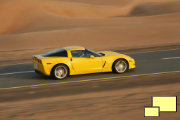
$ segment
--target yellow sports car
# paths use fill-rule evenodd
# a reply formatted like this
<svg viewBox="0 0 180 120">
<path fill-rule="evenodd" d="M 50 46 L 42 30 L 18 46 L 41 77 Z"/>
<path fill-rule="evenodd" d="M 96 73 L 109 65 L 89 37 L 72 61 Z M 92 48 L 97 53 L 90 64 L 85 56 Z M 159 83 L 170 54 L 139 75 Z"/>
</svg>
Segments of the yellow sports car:
<svg viewBox="0 0 180 120">
<path fill-rule="evenodd" d="M 54 77 L 56 79 L 62 79 L 68 76 L 69 75 L 87 74 L 89 73 L 108 72 L 123 73 L 130 69 L 136 68 L 135 67 L 135 60 L 132 58 L 126 55 L 117 53 L 117 52 L 108 51 L 104 51 L 96 52 L 90 50 L 83 47 L 75 46 L 69 46 L 71 47 L 66 47 L 50 52 L 41 55 L 37 55 L 33 56 L 33 62 L 34 68 L 36 73 L 42 73 L 45 75 Z"/>
</svg>

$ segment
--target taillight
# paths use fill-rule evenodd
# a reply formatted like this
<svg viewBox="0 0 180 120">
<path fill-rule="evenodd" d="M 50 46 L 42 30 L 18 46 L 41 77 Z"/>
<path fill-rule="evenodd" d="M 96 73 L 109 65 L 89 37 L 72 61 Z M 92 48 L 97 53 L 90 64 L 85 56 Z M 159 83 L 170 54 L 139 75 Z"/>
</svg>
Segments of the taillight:
<svg viewBox="0 0 180 120">
<path fill-rule="evenodd" d="M 47 63 L 49 65 L 53 63 Z"/>
<path fill-rule="evenodd" d="M 42 61 L 36 57 L 33 57 L 33 60 L 41 64 L 42 64 Z"/>
<path fill-rule="evenodd" d="M 39 60 L 39 63 L 42 64 L 42 62 L 43 61 Z"/>
</svg>

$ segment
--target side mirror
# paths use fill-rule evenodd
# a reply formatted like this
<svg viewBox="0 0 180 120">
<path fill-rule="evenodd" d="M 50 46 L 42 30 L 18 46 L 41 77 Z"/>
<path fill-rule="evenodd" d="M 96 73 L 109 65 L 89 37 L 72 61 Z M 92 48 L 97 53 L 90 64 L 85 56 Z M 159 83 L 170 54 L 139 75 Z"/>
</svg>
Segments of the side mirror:
<svg viewBox="0 0 180 120">
<path fill-rule="evenodd" d="M 94 55 L 90 55 L 90 58 L 94 58 Z"/>
</svg>

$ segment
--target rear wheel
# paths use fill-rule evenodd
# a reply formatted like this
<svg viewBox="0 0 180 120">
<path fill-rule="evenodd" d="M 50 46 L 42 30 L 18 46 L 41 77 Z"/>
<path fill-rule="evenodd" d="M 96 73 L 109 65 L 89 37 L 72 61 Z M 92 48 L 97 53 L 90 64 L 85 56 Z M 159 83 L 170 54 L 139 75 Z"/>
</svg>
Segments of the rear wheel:
<svg viewBox="0 0 180 120">
<path fill-rule="evenodd" d="M 53 68 L 52 73 L 51 73 L 54 78 L 57 79 L 61 80 L 62 79 L 66 78 L 68 75 L 68 71 L 69 73 L 67 66 L 62 64 L 58 64 L 60 65 L 57 65 Z"/>
<path fill-rule="evenodd" d="M 40 72 L 36 70 L 35 71 L 34 69 L 35 73 L 40 74 Z"/>
<path fill-rule="evenodd" d="M 115 73 L 119 73 L 120 74 L 126 72 L 128 69 L 128 62 L 126 60 L 122 59 L 119 59 L 115 61 L 112 67 L 112 68 Z"/>
</svg>

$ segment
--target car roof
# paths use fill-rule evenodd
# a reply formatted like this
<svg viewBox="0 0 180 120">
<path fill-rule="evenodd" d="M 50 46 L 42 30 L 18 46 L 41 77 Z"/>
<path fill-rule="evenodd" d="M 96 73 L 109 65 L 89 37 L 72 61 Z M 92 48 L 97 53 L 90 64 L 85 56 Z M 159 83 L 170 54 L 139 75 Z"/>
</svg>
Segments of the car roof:
<svg viewBox="0 0 180 120">
<path fill-rule="evenodd" d="M 85 50 L 85 48 L 80 46 L 68 46 L 63 48 L 66 50 Z"/>
</svg>

